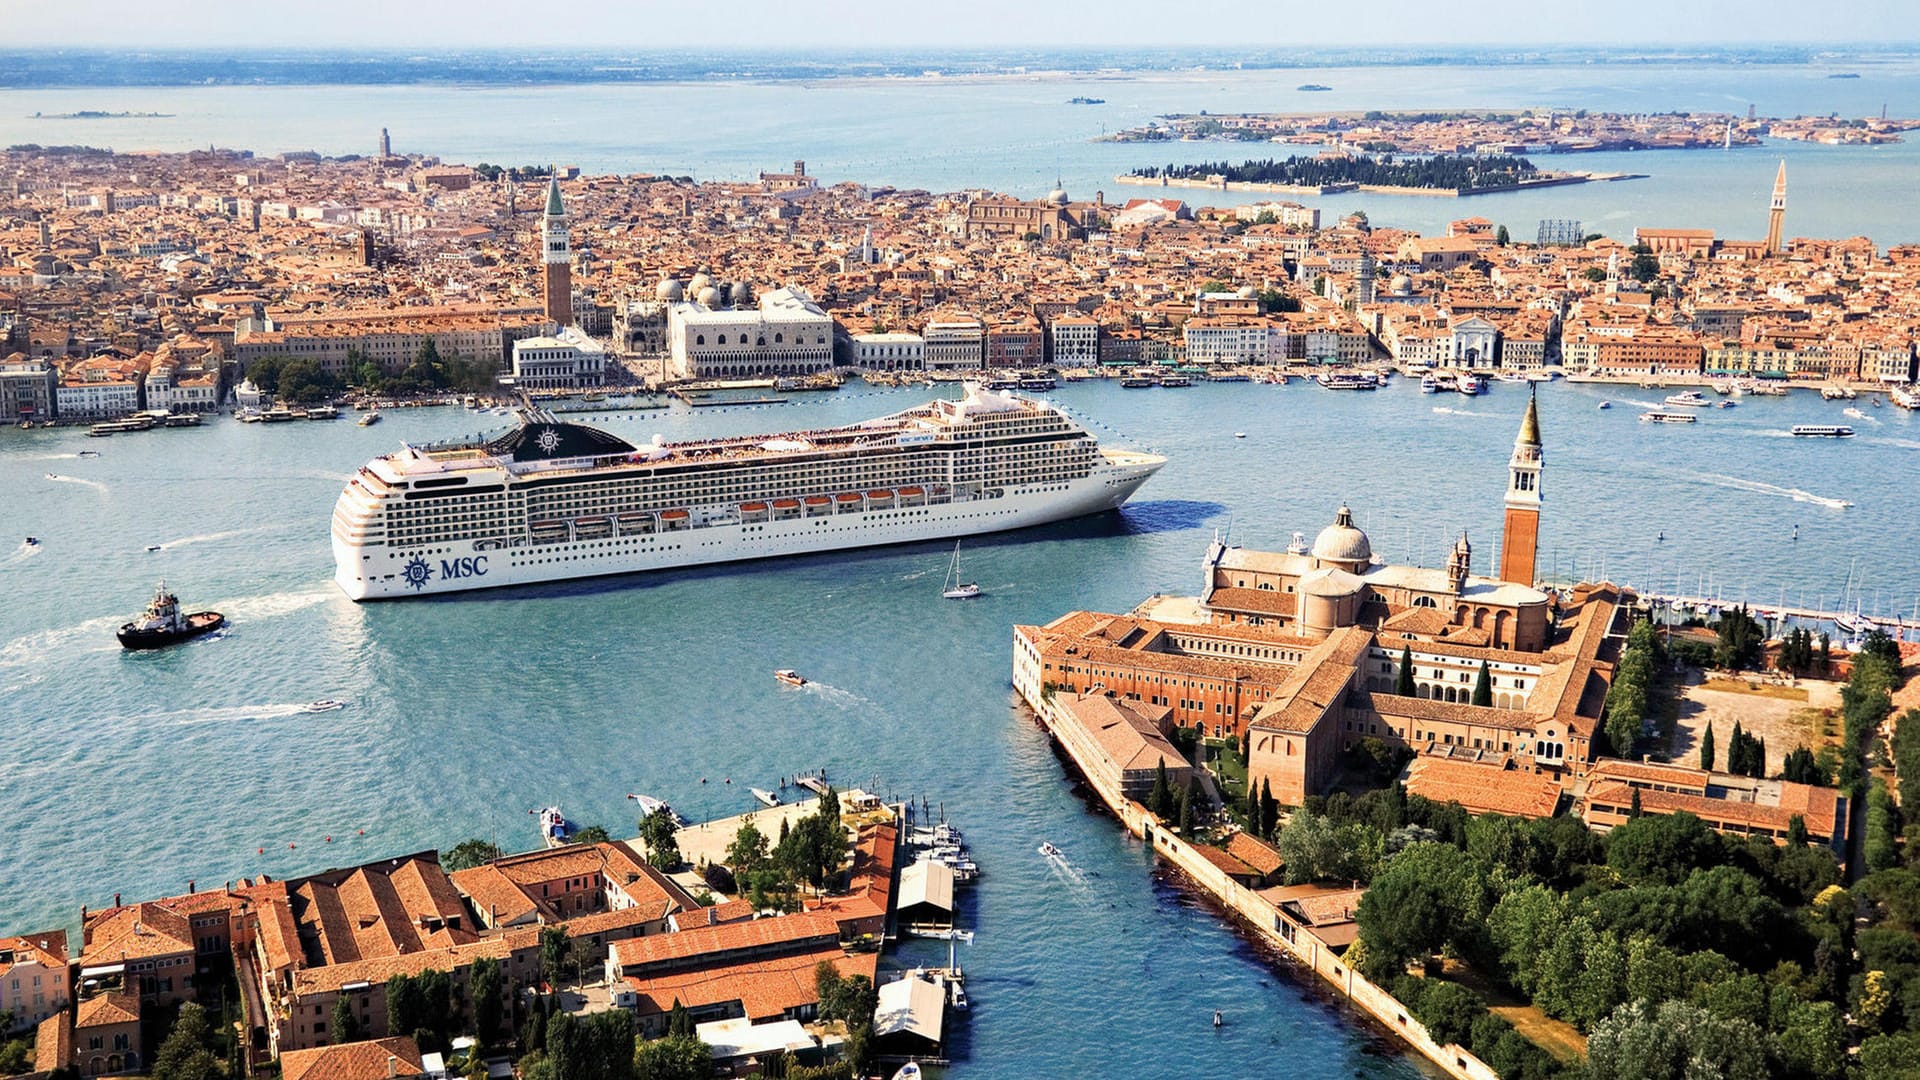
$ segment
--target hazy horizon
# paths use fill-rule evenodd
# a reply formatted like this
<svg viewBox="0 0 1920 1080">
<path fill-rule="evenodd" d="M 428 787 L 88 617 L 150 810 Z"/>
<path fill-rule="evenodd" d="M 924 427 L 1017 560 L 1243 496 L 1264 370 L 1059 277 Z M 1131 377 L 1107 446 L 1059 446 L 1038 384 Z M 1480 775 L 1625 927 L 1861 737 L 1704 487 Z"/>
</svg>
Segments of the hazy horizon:
<svg viewBox="0 0 1920 1080">
<path fill-rule="evenodd" d="M 70 0 L 61 4 L 22 5 L 9 14 L 9 45 L 18 48 L 166 49 L 183 48 L 491 48 L 674 49 L 881 48 L 938 49 L 1012 48 L 1141 47 L 1185 48 L 1354 47 L 1500 48 L 1515 47 L 1885 46 L 1912 32 L 1910 7 L 1901 0 L 1872 0 L 1823 8 L 1814 19 L 1794 0 L 1714 0 L 1682 6 L 1661 0 L 1626 0 L 1602 7 L 1575 1 L 1467 0 L 1452 4 L 1384 0 L 1366 10 L 1363 24 L 1350 12 L 1288 2 L 1247 6 L 1242 17 L 1216 10 L 1201 18 L 1171 18 L 1165 6 L 1137 0 L 1068 0 L 1042 6 L 1019 0 L 979 0 L 965 7 L 887 7 L 860 0 L 820 0 L 804 7 L 771 0 L 737 0 L 721 9 L 616 0 L 578 0 L 552 20 L 529 19 L 529 8 L 502 0 L 422 0 L 404 6 L 373 0 L 286 4 L 272 10 L 269 22 L 258 4 L 227 0 L 194 0 L 190 20 L 154 21 L 152 4 L 126 0 Z M 1623 26 L 1642 36 L 1620 36 Z"/>
</svg>

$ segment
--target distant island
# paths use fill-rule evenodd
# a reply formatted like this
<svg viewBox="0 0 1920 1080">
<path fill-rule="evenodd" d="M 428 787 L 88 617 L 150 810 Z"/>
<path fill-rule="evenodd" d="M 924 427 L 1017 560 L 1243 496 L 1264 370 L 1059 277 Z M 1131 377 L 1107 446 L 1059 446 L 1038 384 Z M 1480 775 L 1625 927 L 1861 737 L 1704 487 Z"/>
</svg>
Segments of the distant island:
<svg viewBox="0 0 1920 1080">
<path fill-rule="evenodd" d="M 1325 92 L 1330 91 L 1334 88 L 1323 84 L 1313 83 L 1304 83 L 1296 87 L 1296 91 L 1309 92 Z"/>
<path fill-rule="evenodd" d="M 1096 105 L 1105 103 L 1105 99 L 1092 97 L 1078 96 L 1069 99 L 1069 104 L 1080 105 Z"/>
<path fill-rule="evenodd" d="M 68 120 L 169 118 L 175 114 L 155 112 L 112 112 L 93 110 L 82 110 L 68 113 L 46 114 L 37 111 L 28 118 L 35 119 Z"/>
<path fill-rule="evenodd" d="M 1219 162 L 1142 167 L 1127 175 L 1140 181 L 1215 186 L 1242 184 L 1311 189 L 1316 192 L 1384 188 L 1463 194 L 1489 190 L 1503 190 L 1559 177 L 1541 171 L 1527 158 L 1510 155 L 1441 155 L 1401 158 L 1390 156 L 1319 155 L 1245 161 L 1238 164 Z"/>
<path fill-rule="evenodd" d="M 1858 79 L 1862 77 L 1857 73 L 1834 73 L 1827 76 L 1830 79 Z"/>
</svg>

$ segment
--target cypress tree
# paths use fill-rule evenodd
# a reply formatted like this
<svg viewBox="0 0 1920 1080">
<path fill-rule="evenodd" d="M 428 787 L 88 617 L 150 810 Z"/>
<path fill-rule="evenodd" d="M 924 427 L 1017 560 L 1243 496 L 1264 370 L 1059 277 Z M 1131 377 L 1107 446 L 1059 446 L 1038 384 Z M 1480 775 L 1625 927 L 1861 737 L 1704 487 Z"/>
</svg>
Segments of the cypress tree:
<svg viewBox="0 0 1920 1080">
<path fill-rule="evenodd" d="M 1417 695 L 1410 644 L 1403 647 L 1396 684 L 1396 694 L 1400 696 L 1413 697 Z"/>
<path fill-rule="evenodd" d="M 1192 787 L 1184 789 L 1179 799 L 1178 816 L 1178 828 L 1182 837 L 1191 840 L 1194 824 L 1192 802 Z"/>
<path fill-rule="evenodd" d="M 1490 670 L 1487 661 L 1482 660 L 1472 693 L 1471 704 L 1476 706 L 1489 707 L 1493 704 Z"/>
<path fill-rule="evenodd" d="M 1156 764 L 1155 777 L 1147 802 L 1147 807 L 1150 812 L 1161 818 L 1166 818 L 1170 794 L 1164 760 Z"/>
<path fill-rule="evenodd" d="M 1275 835 L 1278 820 L 1278 805 L 1271 791 L 1270 780 L 1263 779 L 1261 786 L 1259 828 L 1260 835 L 1269 839 Z"/>
<path fill-rule="evenodd" d="M 1712 771 L 1714 767 L 1716 754 L 1715 738 L 1712 726 L 1710 723 L 1701 739 L 1699 755 L 1701 770 Z"/>
<path fill-rule="evenodd" d="M 1730 740 L 1728 759 L 1728 771 L 1738 775 L 1746 775 L 1746 756 L 1745 737 L 1740 723 L 1736 720 Z"/>
<path fill-rule="evenodd" d="M 1641 798 L 1640 789 L 1636 786 L 1633 790 L 1628 815 L 1629 819 L 1637 819 L 1641 817 L 1643 812 Z"/>
</svg>

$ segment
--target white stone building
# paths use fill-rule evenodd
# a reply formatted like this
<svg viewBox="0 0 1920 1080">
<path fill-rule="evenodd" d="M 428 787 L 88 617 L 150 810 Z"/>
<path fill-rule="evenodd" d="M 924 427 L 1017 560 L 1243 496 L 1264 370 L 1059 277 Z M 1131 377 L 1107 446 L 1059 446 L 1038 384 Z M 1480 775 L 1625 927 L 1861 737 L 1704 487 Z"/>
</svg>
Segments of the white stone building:
<svg viewBox="0 0 1920 1080">
<path fill-rule="evenodd" d="M 984 326 L 978 319 L 964 316 L 932 320 L 924 328 L 925 370 L 978 370 L 984 364 Z"/>
<path fill-rule="evenodd" d="M 1064 367 L 1096 367 L 1099 362 L 1099 322 L 1088 315 L 1064 314 L 1053 318 L 1048 325 L 1049 342 L 1053 365 Z"/>
<path fill-rule="evenodd" d="M 140 410 L 140 383 L 133 381 L 99 381 L 90 382 L 64 383 L 57 388 L 56 409 L 58 418 L 64 421 L 95 421 L 122 418 Z"/>
<path fill-rule="evenodd" d="M 829 371 L 833 365 L 834 320 L 802 289 L 788 286 L 761 296 L 757 308 L 714 307 L 698 301 L 672 303 L 668 312 L 669 376 L 676 378 L 732 378 L 762 376 L 803 376 Z"/>
<path fill-rule="evenodd" d="M 513 346 L 510 377 L 514 386 L 528 390 L 546 390 L 597 387 L 604 384 L 606 355 L 605 348 L 575 326 L 562 327 L 555 335 L 526 338 L 515 342 Z"/>
<path fill-rule="evenodd" d="M 852 335 L 850 353 L 853 366 L 864 370 L 891 371 L 918 371 L 925 367 L 926 343 L 921 336 L 905 331 Z"/>
</svg>

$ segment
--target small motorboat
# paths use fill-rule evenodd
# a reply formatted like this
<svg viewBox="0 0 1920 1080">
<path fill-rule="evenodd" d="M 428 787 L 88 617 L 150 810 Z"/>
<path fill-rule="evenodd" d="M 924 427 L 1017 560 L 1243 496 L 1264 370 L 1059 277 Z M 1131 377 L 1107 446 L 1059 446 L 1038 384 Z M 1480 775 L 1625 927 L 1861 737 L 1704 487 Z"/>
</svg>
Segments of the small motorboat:
<svg viewBox="0 0 1920 1080">
<path fill-rule="evenodd" d="M 318 699 L 302 707 L 304 712 L 311 713 L 321 713 L 339 710 L 346 708 L 346 702 L 335 699 Z"/>
<path fill-rule="evenodd" d="M 1605 410 L 1611 409 L 1613 407 L 1610 400 L 1601 400 L 1598 405 L 1598 409 Z"/>
<path fill-rule="evenodd" d="M 52 480 L 58 480 L 62 478 L 57 474 L 52 472 L 48 472 L 45 474 L 47 479 Z"/>
<path fill-rule="evenodd" d="M 1232 436 L 1236 439 L 1243 439 L 1247 438 L 1247 433 L 1243 432 L 1235 432 Z"/>
<path fill-rule="evenodd" d="M 923 1073 L 917 1063 L 909 1061 L 893 1074 L 893 1080 L 923 1080 Z"/>
<path fill-rule="evenodd" d="M 80 450 L 77 455 L 79 457 L 99 457 L 100 455 L 99 451 L 87 450 Z"/>
<path fill-rule="evenodd" d="M 156 544 L 150 544 L 145 547 L 145 551 L 150 552 L 156 552 L 162 550 L 162 545 Z"/>
<path fill-rule="evenodd" d="M 1213 1026 L 1217 1028 L 1224 1026 L 1224 1016 L 1222 1010 L 1216 1009 L 1213 1016 Z"/>
<path fill-rule="evenodd" d="M 572 842 L 573 824 L 565 818 L 558 806 L 551 806 L 530 812 L 539 817 L 541 833 L 545 846 L 550 849 L 564 846 Z"/>
<path fill-rule="evenodd" d="M 369 411 L 357 422 L 357 426 L 364 427 L 369 427 L 379 422 L 381 418 L 379 411 Z"/>
<path fill-rule="evenodd" d="M 1049 842 L 1044 842 L 1038 847 L 1037 851 L 1049 860 L 1064 861 L 1065 857 L 1064 852 Z"/>
<path fill-rule="evenodd" d="M 39 546 L 40 542 L 38 538 L 33 536 L 27 536 L 24 540 L 25 546 L 31 547 L 35 547 Z"/>
<path fill-rule="evenodd" d="M 805 687 L 809 681 L 793 669 L 778 669 L 773 675 L 779 682 L 796 687 Z"/>
<path fill-rule="evenodd" d="M 777 793 L 759 788 L 750 788 L 750 793 L 759 801 L 769 807 L 777 807 L 782 805 L 782 800 Z"/>
</svg>

